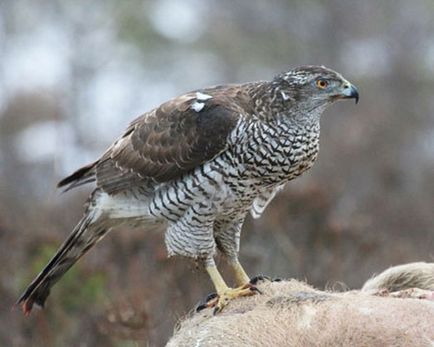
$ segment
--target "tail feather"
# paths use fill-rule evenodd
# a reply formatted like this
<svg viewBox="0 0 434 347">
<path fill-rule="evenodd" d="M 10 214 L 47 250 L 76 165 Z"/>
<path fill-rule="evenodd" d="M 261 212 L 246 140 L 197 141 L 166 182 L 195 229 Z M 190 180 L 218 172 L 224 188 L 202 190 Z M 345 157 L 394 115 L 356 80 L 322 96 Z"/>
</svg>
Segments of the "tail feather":
<svg viewBox="0 0 434 347">
<path fill-rule="evenodd" d="M 83 167 L 77 170 L 70 175 L 61 180 L 57 185 L 58 188 L 65 187 L 66 185 L 64 192 L 68 191 L 76 187 L 95 181 L 95 175 L 94 168 L 97 162 L 94 162 Z"/>
<path fill-rule="evenodd" d="M 76 226 L 72 232 L 46 266 L 31 283 L 17 301 L 16 304 L 21 306 L 24 314 L 29 315 L 34 304 L 43 307 L 51 288 L 67 271 L 71 267 L 97 242 L 103 237 L 110 228 L 102 224 L 98 219 L 100 211 L 96 210 L 88 210 L 85 215 Z"/>
</svg>

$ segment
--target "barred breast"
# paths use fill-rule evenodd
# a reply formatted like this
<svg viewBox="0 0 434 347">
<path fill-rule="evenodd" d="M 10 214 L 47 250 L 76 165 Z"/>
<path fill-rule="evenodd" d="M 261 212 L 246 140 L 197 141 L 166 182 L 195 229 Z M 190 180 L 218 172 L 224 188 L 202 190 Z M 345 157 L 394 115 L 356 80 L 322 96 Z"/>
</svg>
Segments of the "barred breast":
<svg viewBox="0 0 434 347">
<path fill-rule="evenodd" d="M 319 140 L 319 122 L 314 122 L 304 127 L 289 126 L 283 122 L 277 124 L 273 127 L 260 122 L 240 122 L 231 136 L 233 144 L 228 151 L 199 167 L 193 172 L 167 184 L 161 185 L 157 188 L 149 208 L 150 213 L 157 218 L 162 218 L 175 222 L 184 215 L 189 208 L 198 204 L 208 204 L 206 212 L 215 215 L 235 215 L 246 212 L 251 209 L 254 201 L 258 198 L 256 209 L 261 210 L 260 206 L 266 204 L 270 197 L 288 181 L 300 175 L 312 166 L 318 154 Z M 263 204 L 258 202 L 264 200 Z"/>
</svg>

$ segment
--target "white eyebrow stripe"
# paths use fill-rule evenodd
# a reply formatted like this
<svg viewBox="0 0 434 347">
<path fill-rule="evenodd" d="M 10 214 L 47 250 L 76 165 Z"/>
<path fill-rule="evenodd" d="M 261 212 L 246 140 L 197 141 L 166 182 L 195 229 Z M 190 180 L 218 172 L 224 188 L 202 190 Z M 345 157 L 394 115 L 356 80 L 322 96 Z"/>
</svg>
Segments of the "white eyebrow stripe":
<svg viewBox="0 0 434 347">
<path fill-rule="evenodd" d="M 199 101 L 205 101 L 212 98 L 212 96 L 210 95 L 199 92 L 196 92 L 196 99 Z"/>
</svg>

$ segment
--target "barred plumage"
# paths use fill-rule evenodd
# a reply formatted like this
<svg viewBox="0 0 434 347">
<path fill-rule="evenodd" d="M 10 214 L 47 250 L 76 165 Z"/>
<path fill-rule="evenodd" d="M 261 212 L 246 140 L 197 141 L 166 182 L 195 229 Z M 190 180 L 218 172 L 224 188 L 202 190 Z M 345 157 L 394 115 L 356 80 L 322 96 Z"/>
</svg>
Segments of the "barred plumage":
<svg viewBox="0 0 434 347">
<path fill-rule="evenodd" d="M 338 73 L 323 67 L 306 66 L 276 76 L 271 82 L 257 82 L 208 88 L 186 94 L 169 101 L 133 121 L 122 136 L 95 162 L 80 169 L 58 184 L 69 189 L 90 182 L 96 182 L 96 189 L 90 196 L 85 216 L 45 269 L 39 274 L 18 301 L 27 314 L 34 303 L 43 305 L 51 287 L 77 260 L 112 228 L 123 223 L 144 227 L 154 224 L 166 224 L 165 238 L 168 254 L 187 256 L 202 262 L 209 273 L 221 298 L 228 293 L 232 293 L 216 270 L 213 258 L 217 249 L 223 253 L 233 267 L 237 283 L 241 286 L 248 282 L 248 278 L 238 261 L 240 230 L 248 212 L 257 219 L 275 195 L 288 181 L 300 175 L 312 166 L 318 154 L 321 115 L 325 108 L 340 98 L 358 98 L 357 90 Z"/>
</svg>

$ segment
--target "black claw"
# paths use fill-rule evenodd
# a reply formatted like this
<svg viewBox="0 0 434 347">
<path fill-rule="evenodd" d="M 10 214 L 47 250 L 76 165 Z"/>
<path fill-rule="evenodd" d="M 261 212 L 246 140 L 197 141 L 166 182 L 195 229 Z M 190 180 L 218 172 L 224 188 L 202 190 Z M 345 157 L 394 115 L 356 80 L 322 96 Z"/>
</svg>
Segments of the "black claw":
<svg viewBox="0 0 434 347">
<path fill-rule="evenodd" d="M 217 293 L 213 292 L 213 293 L 208 294 L 205 300 L 206 304 L 207 303 L 212 300 L 216 298 L 218 296 Z"/>
<path fill-rule="evenodd" d="M 197 312 L 199 312 L 205 309 L 206 307 L 207 309 L 207 305 L 205 304 L 201 304 L 197 306 L 196 311 Z"/>
<path fill-rule="evenodd" d="M 259 275 L 254 277 L 250 280 L 250 282 L 249 283 L 253 285 L 257 284 L 259 281 L 270 280 L 272 280 L 267 276 L 263 275 Z"/>
<path fill-rule="evenodd" d="M 218 294 L 214 292 L 209 294 L 208 294 L 205 299 L 204 303 L 199 304 L 196 309 L 196 312 L 199 312 L 203 310 L 204 309 L 209 307 L 208 305 L 210 301 L 218 297 Z"/>
<path fill-rule="evenodd" d="M 276 277 L 278 278 L 274 278 L 273 277 L 272 282 L 281 282 L 282 280 L 283 279 Z"/>
<path fill-rule="evenodd" d="M 215 315 L 220 311 L 218 307 L 216 306 L 213 311 L 213 315 Z"/>
<path fill-rule="evenodd" d="M 261 292 L 257 287 L 253 286 L 251 288 L 250 286 L 250 291 L 253 291 L 259 293 L 257 294 L 262 294 L 262 290 Z"/>
</svg>

